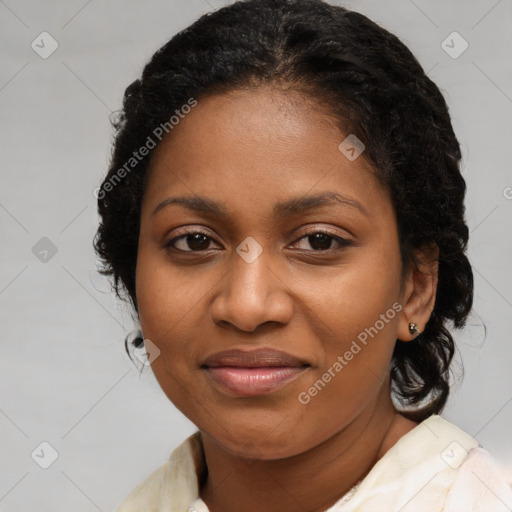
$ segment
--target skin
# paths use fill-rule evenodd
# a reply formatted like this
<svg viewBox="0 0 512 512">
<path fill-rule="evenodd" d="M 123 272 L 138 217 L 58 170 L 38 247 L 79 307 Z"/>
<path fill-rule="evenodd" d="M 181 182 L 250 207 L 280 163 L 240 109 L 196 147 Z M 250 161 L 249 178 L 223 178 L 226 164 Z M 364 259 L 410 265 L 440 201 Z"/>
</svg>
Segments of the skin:
<svg viewBox="0 0 512 512">
<path fill-rule="evenodd" d="M 423 330 L 434 306 L 437 277 L 436 251 L 422 251 L 420 266 L 402 271 L 395 213 L 387 192 L 373 174 L 364 155 L 350 162 L 337 147 L 346 138 L 331 115 L 311 100 L 267 86 L 203 98 L 156 149 L 142 207 L 136 279 L 139 314 L 143 334 L 162 351 L 151 366 L 165 394 L 202 432 L 209 477 L 199 491 L 211 512 L 325 510 L 365 475 L 397 440 L 417 425 L 397 412 L 390 399 L 389 365 L 396 340 L 412 341 L 408 326 L 412 320 Z M 251 349 L 259 347 L 277 348 L 309 362 L 310 368 L 275 393 L 252 397 L 235 397 L 219 389 L 200 366 L 206 356 L 231 348 Z M 298 394 L 309 389 L 349 347 L 358 334 L 374 324 L 396 302 L 403 307 L 308 404 L 299 403 Z M 366 212 L 338 200 L 281 218 L 274 214 L 275 203 L 322 192 L 335 192 L 356 200 Z M 170 204 L 153 214 L 156 207 L 170 196 L 200 196 L 219 202 L 227 211 L 228 217 L 191 210 L 180 204 Z M 256 260 L 248 264 L 235 250 L 250 235 L 264 249 Z M 202 252 L 184 237 L 166 249 L 167 243 L 184 233 L 183 229 L 202 229 L 210 238 L 203 239 Z M 351 241 L 345 248 L 329 237 L 323 251 L 307 235 L 325 232 Z"/>
</svg>

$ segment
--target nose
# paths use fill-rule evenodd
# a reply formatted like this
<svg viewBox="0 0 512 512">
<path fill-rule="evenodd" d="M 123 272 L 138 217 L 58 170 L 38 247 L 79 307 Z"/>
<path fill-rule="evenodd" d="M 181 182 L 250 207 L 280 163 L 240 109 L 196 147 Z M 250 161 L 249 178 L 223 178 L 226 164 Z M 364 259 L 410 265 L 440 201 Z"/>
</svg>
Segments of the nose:
<svg viewBox="0 0 512 512">
<path fill-rule="evenodd" d="M 229 325 L 246 332 L 254 332 L 261 324 L 274 323 L 284 325 L 290 321 L 293 313 L 293 301 L 290 288 L 283 276 L 279 273 L 277 265 L 273 265 L 264 250 L 257 259 L 249 263 L 235 253 L 233 259 L 232 268 L 219 283 L 217 292 L 214 296 L 210 308 L 210 316 L 215 323 L 225 327 Z"/>
</svg>

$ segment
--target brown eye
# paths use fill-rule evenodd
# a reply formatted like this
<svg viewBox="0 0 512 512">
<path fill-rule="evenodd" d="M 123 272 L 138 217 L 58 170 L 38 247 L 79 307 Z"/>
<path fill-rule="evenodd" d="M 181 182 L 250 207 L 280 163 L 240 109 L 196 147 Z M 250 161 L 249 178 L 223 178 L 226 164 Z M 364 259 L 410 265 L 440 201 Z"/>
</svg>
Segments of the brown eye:
<svg viewBox="0 0 512 512">
<path fill-rule="evenodd" d="M 347 239 L 324 232 L 313 232 L 302 237 L 297 241 L 304 244 L 299 249 L 318 251 L 327 251 L 333 249 L 339 249 L 351 245 L 351 242 Z M 333 248 L 333 241 L 335 245 Z"/>
<path fill-rule="evenodd" d="M 307 238 L 310 245 L 314 250 L 327 250 L 331 248 L 331 245 L 334 240 L 334 238 L 330 236 L 323 233 L 317 233 L 309 236 Z"/>
<path fill-rule="evenodd" d="M 199 231 L 193 231 L 174 238 L 165 245 L 165 248 L 174 250 L 178 252 L 195 252 L 208 250 L 213 240 L 211 237 Z"/>
</svg>

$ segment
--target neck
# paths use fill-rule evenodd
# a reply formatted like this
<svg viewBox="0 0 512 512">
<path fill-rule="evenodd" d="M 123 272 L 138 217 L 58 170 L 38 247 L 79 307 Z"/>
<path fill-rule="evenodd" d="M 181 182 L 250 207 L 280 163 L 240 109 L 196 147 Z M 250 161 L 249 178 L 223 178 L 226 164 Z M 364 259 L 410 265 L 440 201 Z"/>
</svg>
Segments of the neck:
<svg viewBox="0 0 512 512">
<path fill-rule="evenodd" d="M 303 453 L 292 457 L 275 460 L 248 460 L 224 451 L 213 439 L 203 432 L 203 442 L 209 475 L 199 493 L 211 512 L 232 512 L 249 509 L 253 512 L 281 512 L 303 510 L 314 512 L 324 511 L 335 503 L 358 482 L 362 480 L 380 458 L 406 433 L 417 425 L 397 413 L 389 397 L 388 389 L 384 386 L 383 393 L 358 416 L 344 428 L 322 443 Z"/>
</svg>

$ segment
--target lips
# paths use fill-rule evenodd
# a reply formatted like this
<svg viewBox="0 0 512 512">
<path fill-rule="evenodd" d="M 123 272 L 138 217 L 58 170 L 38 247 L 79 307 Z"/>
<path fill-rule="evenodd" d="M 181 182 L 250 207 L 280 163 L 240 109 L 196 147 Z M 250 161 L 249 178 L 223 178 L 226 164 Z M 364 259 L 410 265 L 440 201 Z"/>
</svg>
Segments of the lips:
<svg viewBox="0 0 512 512">
<path fill-rule="evenodd" d="M 254 396 L 267 394 L 277 391 L 295 379 L 310 367 L 307 362 L 287 353 L 272 349 L 261 349 L 246 351 L 238 349 L 233 349 L 215 354 L 207 358 L 201 366 L 213 382 L 225 392 L 239 396 Z"/>
</svg>

